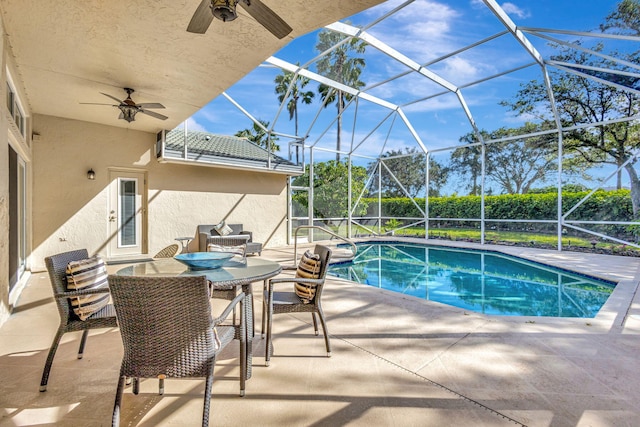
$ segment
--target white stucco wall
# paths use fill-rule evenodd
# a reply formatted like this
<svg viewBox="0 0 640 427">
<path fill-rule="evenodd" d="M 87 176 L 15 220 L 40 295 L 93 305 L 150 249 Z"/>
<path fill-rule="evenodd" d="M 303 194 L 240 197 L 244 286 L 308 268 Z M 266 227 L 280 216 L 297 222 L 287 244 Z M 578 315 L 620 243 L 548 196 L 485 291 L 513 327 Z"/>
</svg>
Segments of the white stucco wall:
<svg viewBox="0 0 640 427">
<path fill-rule="evenodd" d="M 284 175 L 217 168 L 157 163 L 154 154 L 155 134 L 135 131 L 135 123 L 128 129 L 119 128 L 41 115 L 35 115 L 32 128 L 41 135 L 33 144 L 33 250 L 31 258 L 32 271 L 44 270 L 44 257 L 56 253 L 81 248 L 106 256 L 109 241 L 108 228 L 108 173 L 110 168 L 121 168 L 147 172 L 148 182 L 148 253 L 152 255 L 179 236 L 195 236 L 196 225 L 216 223 L 223 219 L 231 223 L 243 223 L 246 229 L 253 231 L 255 240 L 270 246 L 284 245 L 286 241 L 286 179 Z M 86 179 L 86 173 L 91 167 L 97 173 L 94 181 Z"/>
</svg>

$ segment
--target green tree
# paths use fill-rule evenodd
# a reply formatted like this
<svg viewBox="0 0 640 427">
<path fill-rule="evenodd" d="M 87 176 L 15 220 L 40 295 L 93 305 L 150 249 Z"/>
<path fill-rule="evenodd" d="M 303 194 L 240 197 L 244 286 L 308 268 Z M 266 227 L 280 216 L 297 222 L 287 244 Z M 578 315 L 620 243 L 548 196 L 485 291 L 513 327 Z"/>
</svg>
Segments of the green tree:
<svg viewBox="0 0 640 427">
<path fill-rule="evenodd" d="M 488 144 L 485 151 L 487 159 L 486 164 L 491 166 L 485 169 L 486 175 L 498 184 L 502 190 L 508 194 L 527 194 L 533 185 L 543 181 L 551 174 L 557 171 L 557 137 L 554 133 L 535 136 L 505 142 Z M 540 130 L 540 126 L 528 122 L 521 128 L 516 129 L 508 128 L 500 128 L 490 136 L 495 139 L 533 133 Z"/>
<path fill-rule="evenodd" d="M 466 186 L 469 195 L 480 195 L 481 191 L 481 187 L 480 180 L 482 176 L 482 153 L 481 146 L 476 145 L 469 147 L 461 147 L 454 150 L 451 155 L 449 166 L 450 170 L 454 171 L 461 177 L 464 182 L 469 182 Z M 471 132 L 461 137 L 459 141 L 465 145 L 479 142 L 476 135 Z M 484 140 L 488 140 L 490 136 L 484 129 L 481 133 Z"/>
<path fill-rule="evenodd" d="M 485 176 L 497 184 L 503 192 L 510 194 L 525 194 L 536 184 L 543 182 L 550 174 L 554 173 L 557 167 L 557 136 L 553 134 L 544 134 L 532 137 L 511 140 L 506 142 L 492 143 L 485 145 Z M 479 181 L 482 175 L 482 152 L 480 144 L 470 147 L 462 147 L 452 151 L 449 168 L 465 180 L 469 179 L 468 188 L 471 196 L 480 194 L 480 185 Z M 492 132 L 480 131 L 484 141 L 535 133 L 548 128 L 548 125 L 539 125 L 527 123 L 520 128 L 501 128 Z M 475 133 L 470 133 L 460 138 L 461 143 L 469 144 L 480 142 Z"/>
<path fill-rule="evenodd" d="M 319 33 L 319 40 L 315 48 L 320 52 L 324 52 L 339 44 L 339 46 L 330 51 L 317 62 L 317 70 L 321 75 L 355 89 L 360 89 L 366 85 L 360 78 L 362 71 L 365 66 L 365 61 L 363 57 L 352 56 L 352 54 L 364 54 L 367 44 L 356 38 L 349 38 L 346 42 L 342 42 L 349 37 L 340 33 L 329 30 L 324 30 Z M 352 95 L 340 90 L 334 90 L 328 86 L 320 84 L 318 90 L 326 108 L 330 104 L 335 103 L 337 108 L 337 119 L 336 162 L 340 160 L 342 121 L 342 113 L 347 102 L 351 100 Z"/>
<path fill-rule="evenodd" d="M 405 147 L 405 150 L 391 150 L 383 154 L 380 159 L 384 164 L 381 179 L 381 190 L 384 197 L 404 197 L 409 196 L 414 198 L 424 194 L 426 185 L 426 155 L 415 147 Z M 431 157 L 429 163 L 430 175 L 429 179 L 430 187 L 429 196 L 438 196 L 441 188 L 446 183 L 448 176 L 448 170 Z M 378 172 L 378 162 L 372 162 L 368 167 L 369 174 Z M 390 170 L 398 181 L 387 172 L 386 167 Z"/>
<path fill-rule="evenodd" d="M 346 162 L 331 161 L 314 163 L 314 185 L 313 189 L 314 195 L 314 217 L 323 218 L 348 218 L 348 166 Z M 366 168 L 359 166 L 352 166 L 352 177 L 351 188 L 354 199 L 361 193 L 365 186 L 367 175 Z M 304 174 L 295 178 L 292 183 L 293 186 L 309 187 L 309 167 L 307 166 Z M 293 201 L 305 207 L 309 206 L 308 196 L 307 192 L 299 192 L 293 195 Z M 359 216 L 366 214 L 369 204 L 360 202 L 354 215 Z"/>
<path fill-rule="evenodd" d="M 251 128 L 247 128 L 243 130 L 236 132 L 234 136 L 245 138 L 259 146 L 266 148 L 270 146 L 271 152 L 279 151 L 280 149 L 279 145 L 274 141 L 278 141 L 278 137 L 274 135 L 271 135 L 263 129 L 268 129 L 270 123 L 266 121 L 258 119 L 262 127 L 254 122 Z"/>
<path fill-rule="evenodd" d="M 310 81 L 310 79 L 302 76 L 295 77 L 294 73 L 284 70 L 283 73 L 276 76 L 274 82 L 276 83 L 275 92 L 278 96 L 278 102 L 283 103 L 286 95 L 288 100 L 287 105 L 287 110 L 289 114 L 289 119 L 294 121 L 295 131 L 295 135 L 298 136 L 298 104 L 301 102 L 308 105 L 311 104 L 315 95 L 313 91 L 305 91 L 304 89 Z"/>
<path fill-rule="evenodd" d="M 601 31 L 606 31 L 612 29 L 617 33 L 636 35 L 640 35 L 640 1 L 636 0 L 623 0 L 617 5 L 615 10 L 605 17 L 605 23 L 600 25 Z"/>
<path fill-rule="evenodd" d="M 633 117 L 639 113 L 639 97 L 633 92 L 571 73 L 561 72 L 551 72 L 551 84 L 561 122 L 564 127 L 596 123 Z M 622 167 L 629 176 L 634 217 L 640 210 L 640 182 L 635 166 L 634 151 L 640 148 L 640 139 L 637 126 L 632 120 L 588 127 L 574 128 L 564 134 L 564 143 L 563 148 L 565 155 L 572 157 L 575 163 L 582 163 L 585 167 L 606 164 Z M 594 72 L 592 67 L 625 71 L 626 67 L 606 59 L 592 56 L 585 52 L 564 49 L 560 55 L 551 56 L 554 61 L 577 64 L 572 67 L 585 74 L 591 74 L 605 80 L 614 81 L 619 85 L 633 87 L 638 86 L 638 79 L 617 74 L 598 72 Z M 513 110 L 521 114 L 533 114 L 545 121 L 552 121 L 553 115 L 545 84 L 541 81 L 531 81 L 521 87 L 514 100 L 502 102 Z M 627 61 L 638 63 L 638 53 L 624 55 Z M 617 187 L 621 189 L 621 177 L 618 173 Z M 596 46 L 594 50 L 600 50 L 601 46 Z"/>
</svg>

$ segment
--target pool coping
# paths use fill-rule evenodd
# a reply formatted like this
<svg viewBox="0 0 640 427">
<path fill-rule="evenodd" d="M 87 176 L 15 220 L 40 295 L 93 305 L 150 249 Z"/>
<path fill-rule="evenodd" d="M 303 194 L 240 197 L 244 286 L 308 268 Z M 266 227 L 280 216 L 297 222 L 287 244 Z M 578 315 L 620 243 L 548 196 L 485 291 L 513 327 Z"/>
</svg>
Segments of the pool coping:
<svg viewBox="0 0 640 427">
<path fill-rule="evenodd" d="M 429 239 L 393 236 L 393 237 L 375 237 L 352 239 L 356 243 L 401 243 L 444 247 L 496 253 L 522 259 L 537 264 L 556 268 L 585 277 L 607 281 L 615 284 L 614 290 L 594 318 L 527 316 L 509 316 L 479 313 L 461 308 L 404 294 L 400 294 L 406 297 L 460 310 L 466 314 L 471 314 L 487 318 L 520 323 L 538 323 L 548 325 L 585 325 L 608 329 L 623 327 L 630 316 L 640 317 L 640 297 L 639 293 L 640 277 L 640 258 L 579 252 L 562 251 L 514 246 L 506 246 L 468 242 L 435 240 Z M 336 280 L 342 280 L 371 288 L 367 285 L 332 276 Z M 377 290 L 398 294 L 397 292 L 372 287 Z M 588 272 L 581 271 L 581 268 L 591 267 Z M 637 298 L 639 303 L 635 309 L 634 302 Z"/>
</svg>

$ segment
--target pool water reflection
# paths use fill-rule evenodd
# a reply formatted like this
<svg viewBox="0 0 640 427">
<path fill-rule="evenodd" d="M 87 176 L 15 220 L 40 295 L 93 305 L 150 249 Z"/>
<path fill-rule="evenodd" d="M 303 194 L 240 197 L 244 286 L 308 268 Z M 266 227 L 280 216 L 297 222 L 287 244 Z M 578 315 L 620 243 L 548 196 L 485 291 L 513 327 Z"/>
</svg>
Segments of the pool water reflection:
<svg viewBox="0 0 640 427">
<path fill-rule="evenodd" d="M 367 243 L 358 245 L 358 253 L 352 262 L 336 264 L 330 268 L 329 274 L 357 282 L 486 314 L 516 316 L 538 316 L 591 318 L 595 316 L 614 289 L 615 283 L 592 278 L 495 252 L 397 243 Z"/>
</svg>

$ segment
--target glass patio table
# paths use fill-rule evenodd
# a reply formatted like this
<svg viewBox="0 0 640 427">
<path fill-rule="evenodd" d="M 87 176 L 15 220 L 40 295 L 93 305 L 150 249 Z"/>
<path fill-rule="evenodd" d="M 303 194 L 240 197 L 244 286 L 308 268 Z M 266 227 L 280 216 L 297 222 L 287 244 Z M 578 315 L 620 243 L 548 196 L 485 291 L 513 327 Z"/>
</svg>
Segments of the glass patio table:
<svg viewBox="0 0 640 427">
<path fill-rule="evenodd" d="M 242 288 L 246 296 L 245 304 L 246 322 L 246 341 L 247 367 L 246 378 L 250 379 L 252 368 L 252 343 L 254 332 L 252 283 L 265 280 L 275 276 L 281 272 L 282 268 L 277 262 L 257 258 L 249 257 L 243 262 L 232 259 L 225 262 L 220 268 L 209 270 L 191 270 L 186 266 L 173 258 L 159 259 L 148 262 L 138 263 L 118 270 L 115 274 L 125 276 L 181 276 L 185 275 L 204 276 L 211 282 L 213 289 L 227 289 L 231 286 Z"/>
</svg>

